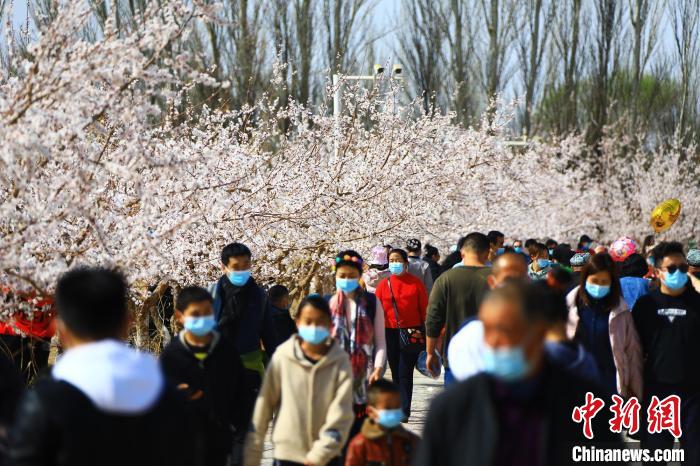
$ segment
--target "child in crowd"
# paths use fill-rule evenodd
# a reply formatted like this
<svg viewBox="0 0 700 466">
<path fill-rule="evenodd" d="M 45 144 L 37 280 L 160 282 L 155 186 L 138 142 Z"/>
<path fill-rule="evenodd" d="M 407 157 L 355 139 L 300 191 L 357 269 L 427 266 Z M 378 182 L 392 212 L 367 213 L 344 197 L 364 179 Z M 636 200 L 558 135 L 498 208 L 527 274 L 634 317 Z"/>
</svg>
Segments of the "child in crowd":
<svg viewBox="0 0 700 466">
<path fill-rule="evenodd" d="M 378 464 L 389 466 L 408 466 L 412 464 L 413 454 L 418 441 L 418 437 L 401 426 L 401 420 L 405 417 L 401 407 L 400 393 L 397 385 L 382 378 L 371 386 L 368 393 L 368 417 L 363 424 L 361 432 L 352 440 L 348 448 L 345 466 L 366 466 Z"/>
<path fill-rule="evenodd" d="M 270 422 L 274 415 L 275 421 L 272 436 L 274 451 L 275 465 L 284 466 L 302 465 L 311 466 L 340 465 L 340 455 L 353 421 L 352 396 L 352 376 L 348 354 L 330 337 L 331 313 L 328 303 L 322 297 L 312 296 L 301 302 L 296 322 L 300 333 L 278 347 L 271 360 L 255 407 L 251 429 L 246 443 L 244 466 L 256 466 L 260 464 L 265 436 Z"/>
<path fill-rule="evenodd" d="M 49 378 L 40 379 L 26 395 L 19 408 L 9 441 L 9 464 L 17 466 L 105 466 L 201 465 L 197 433 L 188 414 L 186 402 L 178 391 L 167 383 L 156 358 L 131 348 L 125 343 L 130 327 L 126 281 L 121 273 L 103 268 L 76 268 L 66 273 L 58 280 L 55 295 L 58 316 L 57 327 L 65 352 L 53 367 Z"/>
<path fill-rule="evenodd" d="M 246 427 L 246 417 L 239 401 L 246 394 L 243 369 L 240 358 L 232 342 L 215 330 L 216 323 L 212 305 L 213 299 L 207 290 L 196 286 L 190 286 L 181 290 L 176 299 L 175 306 L 175 315 L 177 322 L 185 328 L 161 353 L 161 362 L 165 375 L 180 389 L 185 391 L 201 426 L 205 444 L 206 458 L 205 465 L 224 466 L 232 449 L 234 431 L 242 432 Z"/>
<path fill-rule="evenodd" d="M 273 285 L 268 291 L 269 300 L 271 305 L 272 316 L 279 344 L 284 342 L 297 332 L 296 325 L 289 312 L 290 306 L 290 298 L 289 291 L 284 285 Z"/>
</svg>

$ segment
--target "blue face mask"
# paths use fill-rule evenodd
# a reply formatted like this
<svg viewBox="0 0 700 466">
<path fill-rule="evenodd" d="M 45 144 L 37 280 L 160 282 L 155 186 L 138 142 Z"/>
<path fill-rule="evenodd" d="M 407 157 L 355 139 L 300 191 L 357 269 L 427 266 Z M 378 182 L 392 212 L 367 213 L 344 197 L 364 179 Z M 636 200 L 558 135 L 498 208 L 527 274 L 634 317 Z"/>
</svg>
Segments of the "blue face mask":
<svg viewBox="0 0 700 466">
<path fill-rule="evenodd" d="M 388 429 L 392 429 L 397 427 L 401 422 L 404 418 L 404 414 L 402 409 L 393 409 L 391 410 L 378 410 L 377 412 L 378 416 L 377 423 L 383 427 Z"/>
<path fill-rule="evenodd" d="M 311 326 L 299 326 L 298 333 L 301 338 L 308 343 L 315 345 L 320 344 L 327 340 L 330 335 L 330 331 L 327 327 Z"/>
<path fill-rule="evenodd" d="M 250 269 L 245 271 L 233 271 L 228 273 L 227 276 L 230 282 L 234 285 L 239 287 L 245 285 L 251 277 L 251 273 Z"/>
<path fill-rule="evenodd" d="M 665 278 L 662 279 L 663 283 L 671 290 L 677 290 L 681 289 L 686 286 L 688 279 L 688 275 L 679 270 L 677 270 L 672 274 L 665 272 Z"/>
<path fill-rule="evenodd" d="M 208 316 L 196 317 L 184 317 L 184 329 L 189 332 L 197 336 L 204 336 L 210 333 L 214 329 L 216 325 L 216 321 L 214 315 L 206 315 Z"/>
<path fill-rule="evenodd" d="M 343 292 L 350 293 L 356 290 L 359 286 L 359 279 L 340 278 L 336 278 L 336 287 Z"/>
<path fill-rule="evenodd" d="M 537 259 L 537 263 L 539 268 L 542 269 L 544 269 L 550 266 L 551 263 L 549 259 Z"/>
<path fill-rule="evenodd" d="M 548 249 L 548 252 L 551 257 L 554 253 L 554 249 Z"/>
<path fill-rule="evenodd" d="M 588 251 L 590 247 L 590 243 L 583 243 L 581 249 L 584 251 Z"/>
<path fill-rule="evenodd" d="M 522 253 L 522 247 L 514 247 L 514 251 L 517 253 Z"/>
<path fill-rule="evenodd" d="M 404 264 L 399 262 L 393 262 L 389 263 L 389 271 L 394 275 L 400 275 L 404 270 Z"/>
<path fill-rule="evenodd" d="M 610 292 L 611 286 L 605 286 L 594 284 L 586 281 L 585 285 L 585 289 L 589 295 L 595 299 L 601 299 L 606 297 Z"/>
<path fill-rule="evenodd" d="M 496 252 L 497 255 L 501 255 L 505 252 L 505 248 L 498 248 Z"/>
<path fill-rule="evenodd" d="M 509 348 L 494 349 L 487 345 L 484 345 L 483 359 L 484 363 L 484 371 L 506 382 L 511 382 L 519 380 L 525 377 L 528 373 L 530 369 L 530 365 L 526 359 L 522 348 L 518 346 Z"/>
</svg>

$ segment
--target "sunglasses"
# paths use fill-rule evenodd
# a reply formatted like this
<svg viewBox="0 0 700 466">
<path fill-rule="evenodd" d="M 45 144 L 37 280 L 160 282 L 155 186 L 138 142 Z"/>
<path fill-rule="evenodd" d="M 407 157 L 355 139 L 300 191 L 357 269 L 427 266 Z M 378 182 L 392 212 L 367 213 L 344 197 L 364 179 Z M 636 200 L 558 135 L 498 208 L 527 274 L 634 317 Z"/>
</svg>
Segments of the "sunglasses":
<svg viewBox="0 0 700 466">
<path fill-rule="evenodd" d="M 681 273 L 686 274 L 689 270 L 689 265 L 687 264 L 682 264 L 678 266 L 674 265 L 671 265 L 667 267 L 666 266 L 666 270 L 669 274 L 673 274 L 678 270 L 682 271 L 681 272 Z"/>
</svg>

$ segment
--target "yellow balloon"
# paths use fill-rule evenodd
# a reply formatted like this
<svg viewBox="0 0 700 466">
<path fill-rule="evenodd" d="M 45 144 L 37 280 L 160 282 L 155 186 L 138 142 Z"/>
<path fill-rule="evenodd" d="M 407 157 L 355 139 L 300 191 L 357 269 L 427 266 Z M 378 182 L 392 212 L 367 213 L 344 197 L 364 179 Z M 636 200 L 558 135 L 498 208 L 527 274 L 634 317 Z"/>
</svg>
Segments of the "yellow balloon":
<svg viewBox="0 0 700 466">
<path fill-rule="evenodd" d="M 678 218 L 680 216 L 681 208 L 681 202 L 676 199 L 667 199 L 656 206 L 652 212 L 650 223 L 656 233 L 659 233 L 668 230 Z"/>
</svg>

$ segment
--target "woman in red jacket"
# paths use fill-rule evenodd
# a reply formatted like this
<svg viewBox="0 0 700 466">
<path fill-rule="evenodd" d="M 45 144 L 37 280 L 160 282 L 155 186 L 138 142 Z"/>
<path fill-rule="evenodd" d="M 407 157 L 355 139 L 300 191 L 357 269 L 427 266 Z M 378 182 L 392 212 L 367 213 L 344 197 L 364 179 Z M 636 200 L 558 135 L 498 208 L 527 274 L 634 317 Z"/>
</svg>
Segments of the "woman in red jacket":
<svg viewBox="0 0 700 466">
<path fill-rule="evenodd" d="M 393 382 L 400 387 L 401 403 L 405 417 L 403 422 L 407 422 L 410 415 L 413 384 L 413 373 L 419 352 L 412 348 L 407 349 L 402 347 L 400 336 L 400 329 L 421 330 L 416 335 L 424 341 L 424 328 L 428 298 L 425 286 L 421 280 L 408 273 L 408 255 L 403 249 L 393 249 L 389 255 L 389 269 L 392 275 L 380 282 L 376 290 L 376 296 L 381 301 L 385 316 L 386 340 L 389 365 L 391 369 Z"/>
</svg>

